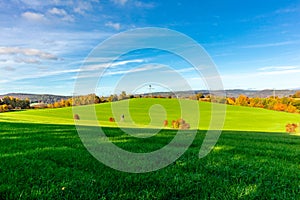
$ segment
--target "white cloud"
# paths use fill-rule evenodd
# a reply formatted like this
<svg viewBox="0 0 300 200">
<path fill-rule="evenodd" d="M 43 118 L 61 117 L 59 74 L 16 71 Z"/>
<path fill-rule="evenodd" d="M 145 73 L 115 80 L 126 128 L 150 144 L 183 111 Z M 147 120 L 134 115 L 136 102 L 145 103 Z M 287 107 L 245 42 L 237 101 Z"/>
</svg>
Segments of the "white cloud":
<svg viewBox="0 0 300 200">
<path fill-rule="evenodd" d="M 261 68 L 256 71 L 245 73 L 239 73 L 225 74 L 221 75 L 222 80 L 224 85 L 224 88 L 229 89 L 239 89 L 237 88 L 243 89 L 247 88 L 264 89 L 272 88 L 281 89 L 286 89 L 299 87 L 299 83 L 300 67 L 298 66 L 272 66 L 266 67 Z"/>
<path fill-rule="evenodd" d="M 280 70 L 270 71 L 266 71 L 260 72 L 257 74 L 262 75 L 283 75 L 290 74 L 292 75 L 300 72 L 300 68 L 297 68 L 293 69 Z"/>
<path fill-rule="evenodd" d="M 35 56 L 41 59 L 51 60 L 55 60 L 59 59 L 54 55 L 37 49 L 22 48 L 16 47 L 0 47 L 0 55 L 4 55 L 7 54 L 12 55 L 17 54 L 27 56 Z"/>
<path fill-rule="evenodd" d="M 38 59 L 34 58 L 22 58 L 17 57 L 14 61 L 19 63 L 34 64 L 40 64 L 41 63 Z"/>
<path fill-rule="evenodd" d="M 45 16 L 44 15 L 40 13 L 31 12 L 27 11 L 29 12 L 24 12 L 22 15 L 22 17 L 28 20 L 33 21 L 41 21 L 45 20 Z"/>
<path fill-rule="evenodd" d="M 53 7 L 55 8 L 50 9 L 48 12 L 54 15 L 58 15 L 63 16 L 67 15 L 67 13 L 64 9 L 60 9 Z"/>
<path fill-rule="evenodd" d="M 295 66 L 266 66 L 268 67 L 264 67 L 257 69 L 260 71 L 278 71 L 289 70 L 296 69 L 299 67 Z"/>
<path fill-rule="evenodd" d="M 148 64 L 144 65 L 144 66 L 131 69 L 118 71 L 109 72 L 104 74 L 104 76 L 115 75 L 119 75 L 131 73 L 135 73 L 147 71 L 157 69 L 163 68 L 163 66 L 158 64 Z"/>
<path fill-rule="evenodd" d="M 102 69 L 115 67 L 114 68 L 124 65 L 132 63 L 141 63 L 145 61 L 142 59 L 134 59 L 132 60 L 126 60 L 120 61 L 109 63 L 106 62 L 98 64 L 91 64 L 85 63 L 85 66 L 79 71 L 96 71 Z M 95 61 L 94 58 L 93 61 Z"/>
<path fill-rule="evenodd" d="M 258 72 L 258 75 L 284 75 L 291 74 L 299 73 L 300 71 L 300 67 L 298 66 L 266 66 L 268 67 L 264 67 L 257 69 L 261 72 Z"/>
<path fill-rule="evenodd" d="M 119 23 L 107 22 L 105 25 L 105 26 L 110 27 L 116 30 L 120 30 L 121 26 L 121 24 Z"/>
<path fill-rule="evenodd" d="M 89 3 L 91 2 L 79 1 L 77 6 L 74 8 L 74 12 L 79 14 L 83 15 L 87 12 L 85 11 L 88 11 L 92 9 L 92 5 Z"/>
<path fill-rule="evenodd" d="M 241 47 L 244 48 L 258 48 L 271 47 L 282 46 L 294 44 L 298 44 L 300 41 L 298 40 L 294 40 L 296 41 L 292 41 L 276 42 L 272 43 L 258 44 L 248 45 Z"/>
<path fill-rule="evenodd" d="M 47 11 L 51 14 L 54 15 L 61 17 L 62 17 L 62 20 L 67 21 L 73 22 L 74 21 L 74 17 L 73 16 L 68 14 L 64 9 L 59 9 L 55 7 Z"/>
<path fill-rule="evenodd" d="M 129 60 L 119 61 L 112 64 L 111 66 L 116 66 L 123 65 L 131 63 L 141 63 L 145 61 L 146 60 L 140 59 L 136 59 L 132 60 Z"/>
<path fill-rule="evenodd" d="M 27 74 L 23 73 L 13 73 L 16 75 L 12 76 L 8 76 L 8 78 L 6 79 L 2 79 L 3 84 L 4 83 L 8 83 L 14 81 L 18 81 L 28 79 L 39 79 L 39 78 L 55 76 L 65 74 L 72 73 L 76 73 L 80 71 L 80 69 L 67 69 L 65 70 L 58 70 L 52 71 L 54 70 L 43 71 L 45 72 L 38 71 L 39 73 L 36 73 L 37 71 L 31 70 L 30 73 Z M 14 70 L 10 70 L 11 72 L 16 70 L 12 69 Z M 7 71 L 9 71 L 8 69 Z"/>
<path fill-rule="evenodd" d="M 83 74 L 80 74 L 76 77 L 72 77 L 72 79 L 81 78 L 87 78 L 98 77 L 99 75 L 99 70 L 102 71 L 105 69 L 110 69 L 114 68 L 116 70 L 112 71 L 106 72 L 105 71 L 104 76 L 117 75 L 124 74 L 132 72 L 138 72 L 145 71 L 153 69 L 160 68 L 160 66 L 152 64 L 150 65 L 146 65 L 142 67 L 133 69 L 120 70 L 120 67 L 118 71 L 118 67 L 131 63 L 142 63 L 146 60 L 140 59 L 135 59 L 131 60 L 126 60 L 110 63 L 92 64 L 86 65 L 78 71 Z M 82 73 L 83 72 L 91 72 L 89 73 Z"/>
</svg>

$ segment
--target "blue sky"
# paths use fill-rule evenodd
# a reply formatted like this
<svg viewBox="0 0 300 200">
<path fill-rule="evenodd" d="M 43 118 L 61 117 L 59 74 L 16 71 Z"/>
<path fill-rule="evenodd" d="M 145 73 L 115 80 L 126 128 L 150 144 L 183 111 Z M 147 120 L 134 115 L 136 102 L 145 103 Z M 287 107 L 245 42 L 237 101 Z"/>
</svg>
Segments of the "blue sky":
<svg viewBox="0 0 300 200">
<path fill-rule="evenodd" d="M 47 1 L 29 0 L 0 1 L 0 95 L 10 92 L 41 93 L 71 95 L 74 90 L 74 85 L 77 75 L 85 60 L 92 50 L 102 42 L 115 34 L 137 28 L 150 27 L 168 28 L 185 34 L 199 43 L 210 56 L 216 65 L 225 89 L 287 89 L 300 88 L 300 20 L 300 1 L 294 0 L 272 0 L 261 1 L 255 0 L 249 1 L 231 0 L 227 1 L 219 0 L 204 1 L 194 0 L 185 1 L 167 0 L 162 1 L 122 0 L 93 0 L 89 1 L 71 0 L 51 0 Z M 108 69 L 98 85 L 95 92 L 100 95 L 105 95 L 125 90 L 129 93 L 146 92 L 148 84 L 153 84 L 150 77 L 159 77 L 163 80 L 166 76 L 161 71 L 176 70 L 187 81 L 192 89 L 207 89 L 205 83 L 187 62 L 175 55 L 161 51 L 149 50 L 137 51 L 122 56 Z M 125 80 L 128 72 L 135 74 L 136 80 L 140 77 L 149 77 L 143 84 L 140 80 L 134 87 L 129 87 L 129 82 L 118 86 L 119 80 Z M 163 90 L 163 86 L 158 84 L 154 90 Z"/>
</svg>

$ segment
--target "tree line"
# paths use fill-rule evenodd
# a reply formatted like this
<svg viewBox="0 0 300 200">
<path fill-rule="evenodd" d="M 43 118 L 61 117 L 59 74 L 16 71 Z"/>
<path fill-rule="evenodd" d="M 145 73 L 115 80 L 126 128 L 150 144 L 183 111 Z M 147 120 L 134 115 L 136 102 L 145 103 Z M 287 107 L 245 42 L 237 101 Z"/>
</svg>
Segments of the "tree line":
<svg viewBox="0 0 300 200">
<path fill-rule="evenodd" d="M 277 97 L 272 96 L 264 98 L 258 97 L 248 97 L 242 94 L 237 97 L 216 97 L 209 94 L 205 95 L 201 93 L 198 93 L 194 95 L 189 97 L 189 99 L 194 100 L 212 102 L 221 103 L 231 105 L 241 106 L 256 107 L 261 108 L 278 111 L 283 111 L 291 113 L 300 113 L 300 91 L 297 91 L 295 94 L 288 97 Z M 107 97 L 100 97 L 95 94 L 92 94 L 74 97 L 66 100 L 62 99 L 61 101 L 46 105 L 49 108 L 55 108 L 73 106 L 93 104 L 118 101 L 127 99 L 136 98 L 175 98 L 170 95 L 165 96 L 159 95 L 127 95 L 124 90 L 121 94 L 117 95 L 118 94 L 113 94 Z"/>
<path fill-rule="evenodd" d="M 18 109 L 41 108 L 57 108 L 75 106 L 84 105 L 95 104 L 118 101 L 126 99 L 137 98 L 174 98 L 169 95 L 165 96 L 159 95 L 127 95 L 124 90 L 120 95 L 114 94 L 107 97 L 100 97 L 95 94 L 91 94 L 78 96 L 66 99 L 62 99 L 53 103 L 46 104 L 41 102 L 30 107 L 30 101 L 28 98 L 24 100 L 9 96 L 0 99 L 0 112 L 4 112 Z M 189 97 L 189 99 L 193 100 L 213 102 L 239 106 L 257 107 L 272 110 L 289 112 L 290 113 L 300 113 L 300 91 L 297 91 L 295 94 L 288 97 L 277 97 L 271 96 L 266 98 L 254 97 L 248 97 L 242 94 L 237 97 L 216 97 L 209 94 L 205 95 L 198 93 Z"/>
<path fill-rule="evenodd" d="M 27 98 L 24 100 L 17 98 L 9 96 L 6 96 L 1 99 L 0 100 L 0 112 L 6 112 L 11 110 L 28 109 L 30 106 L 30 100 Z"/>
<path fill-rule="evenodd" d="M 235 105 L 253 107 L 263 108 L 271 110 L 279 111 L 283 111 L 291 113 L 299 113 L 300 109 L 300 102 L 291 97 L 281 97 L 283 98 L 277 97 L 260 98 L 258 97 L 250 98 L 244 95 L 240 95 L 239 97 L 235 98 L 228 98 L 226 99 L 226 103 L 230 105 Z"/>
<path fill-rule="evenodd" d="M 59 108 L 66 107 L 83 105 L 96 104 L 108 102 L 112 102 L 126 99 L 133 98 L 142 97 L 139 95 L 136 96 L 132 95 L 127 95 L 125 91 L 124 91 L 119 95 L 114 94 L 107 97 L 101 96 L 103 97 L 100 97 L 95 94 L 82 95 L 69 98 L 66 99 L 62 98 L 58 101 L 56 101 L 53 103 L 45 103 L 41 101 L 37 103 L 30 104 L 30 100 L 27 98 L 24 100 L 14 97 L 10 96 L 6 96 L 1 99 L 0 97 L 0 112 L 4 112 L 16 110 L 34 108 L 38 109 L 51 108 Z"/>
<path fill-rule="evenodd" d="M 278 111 L 283 111 L 291 113 L 300 113 L 300 91 L 298 91 L 293 95 L 288 96 L 290 97 L 284 97 L 272 96 L 264 98 L 258 97 L 246 97 L 248 96 L 242 94 L 237 97 L 216 97 L 209 95 L 204 96 L 203 94 L 199 93 L 190 97 L 190 99 L 192 99 L 202 101 L 207 101 L 211 102 L 222 103 L 230 105 L 242 106 L 253 107 L 261 108 Z"/>
</svg>

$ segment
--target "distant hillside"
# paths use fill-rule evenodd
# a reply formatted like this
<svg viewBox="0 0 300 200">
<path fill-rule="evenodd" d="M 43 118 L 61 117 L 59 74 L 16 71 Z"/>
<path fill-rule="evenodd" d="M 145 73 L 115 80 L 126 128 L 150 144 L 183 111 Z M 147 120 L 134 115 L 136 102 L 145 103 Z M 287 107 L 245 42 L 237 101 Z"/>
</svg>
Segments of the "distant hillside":
<svg viewBox="0 0 300 200">
<path fill-rule="evenodd" d="M 72 97 L 70 96 L 53 95 L 49 94 L 35 94 L 17 93 L 7 93 L 9 94 L 0 95 L 0 98 L 3 98 L 5 96 L 12 96 L 20 99 L 24 99 L 28 98 L 29 99 L 31 103 L 40 102 L 42 102 L 48 104 L 56 102 L 61 100 L 62 99 L 67 99 Z"/>
<path fill-rule="evenodd" d="M 240 90 L 234 89 L 236 90 L 226 90 L 226 95 L 229 97 L 237 97 L 241 94 L 245 95 L 249 97 L 259 97 L 263 98 L 273 96 L 275 93 L 275 96 L 282 97 L 286 97 L 295 94 L 296 90 Z"/>
<path fill-rule="evenodd" d="M 249 97 L 257 97 L 264 98 L 272 96 L 275 94 L 275 96 L 282 97 L 286 97 L 295 94 L 296 90 L 251 90 L 234 89 L 230 90 L 225 90 L 225 93 L 227 97 L 237 97 L 242 94 L 245 95 Z M 207 90 L 196 90 L 194 91 L 179 91 L 172 93 L 170 92 L 153 92 L 152 95 L 155 96 L 163 96 L 167 97 L 168 96 L 172 96 L 175 94 L 182 98 L 187 97 L 193 93 L 202 93 L 203 95 L 207 95 L 211 92 Z M 147 94 L 143 94 L 146 95 L 150 95 L 148 92 Z"/>
<path fill-rule="evenodd" d="M 226 96 L 229 97 L 237 97 L 242 94 L 247 96 L 250 97 L 259 97 L 263 98 L 273 96 L 275 92 L 275 96 L 281 97 L 293 95 L 298 90 L 250 90 L 234 89 L 232 90 L 225 90 Z M 36 94 L 16 93 L 7 93 L 9 94 L 0 95 L 0 98 L 3 98 L 5 96 L 11 96 L 16 97 L 20 99 L 24 99 L 28 98 L 31 102 L 31 103 L 40 102 L 47 103 L 52 103 L 60 101 L 62 99 L 67 99 L 73 97 L 71 96 L 54 95 L 48 94 Z M 154 92 L 151 94 L 147 93 L 142 95 L 146 95 L 161 96 L 166 97 L 170 96 L 174 97 L 175 93 L 180 98 L 188 98 L 191 94 L 196 93 L 201 93 L 207 96 L 210 92 L 207 90 L 196 90 L 194 91 L 188 91 L 166 92 Z"/>
</svg>

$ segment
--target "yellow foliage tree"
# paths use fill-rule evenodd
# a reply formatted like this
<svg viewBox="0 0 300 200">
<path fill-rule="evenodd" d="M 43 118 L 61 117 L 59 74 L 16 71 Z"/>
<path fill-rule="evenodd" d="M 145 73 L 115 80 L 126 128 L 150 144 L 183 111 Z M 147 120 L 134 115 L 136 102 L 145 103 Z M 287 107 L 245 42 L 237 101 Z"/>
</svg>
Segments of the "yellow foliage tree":
<svg viewBox="0 0 300 200">
<path fill-rule="evenodd" d="M 236 100 L 235 104 L 236 102 L 236 105 L 244 106 L 248 106 L 249 97 L 248 99 L 248 97 L 244 95 L 240 95 Z"/>
<path fill-rule="evenodd" d="M 235 103 L 234 99 L 232 98 L 227 98 L 226 101 L 227 99 L 227 104 L 232 105 L 236 104 Z"/>
<path fill-rule="evenodd" d="M 290 104 L 290 106 L 289 104 L 285 110 L 287 112 L 291 113 L 295 113 L 297 110 L 298 109 L 294 106 Z"/>
</svg>

